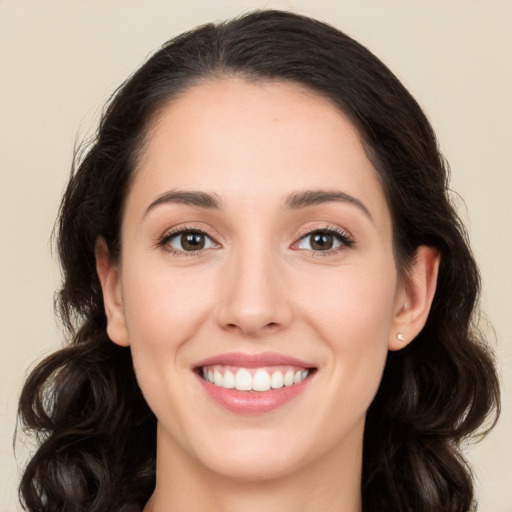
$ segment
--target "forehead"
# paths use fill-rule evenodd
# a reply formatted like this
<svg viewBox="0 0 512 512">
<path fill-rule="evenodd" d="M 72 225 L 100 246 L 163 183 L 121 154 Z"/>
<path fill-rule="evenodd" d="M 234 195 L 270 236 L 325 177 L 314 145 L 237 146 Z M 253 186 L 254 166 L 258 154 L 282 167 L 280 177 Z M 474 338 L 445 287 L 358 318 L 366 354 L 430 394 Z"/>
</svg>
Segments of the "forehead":
<svg viewBox="0 0 512 512">
<path fill-rule="evenodd" d="M 251 82 L 238 78 L 221 78 L 194 85 L 169 102 L 159 113 L 148 130 L 145 147 L 137 167 L 129 196 L 137 191 L 137 196 L 146 196 L 147 201 L 170 189 L 202 189 L 228 199 L 257 203 L 263 198 L 283 198 L 292 191 L 311 189 L 338 189 L 365 200 L 378 217 L 387 212 L 387 206 L 378 176 L 364 150 L 358 131 L 350 121 L 331 101 L 308 89 L 297 84 L 265 81 Z"/>
<path fill-rule="evenodd" d="M 338 159 L 347 161 L 355 155 L 366 158 L 357 130 L 344 114 L 328 99 L 298 84 L 283 82 L 258 81 L 253 82 L 233 77 L 212 80 L 192 86 L 170 101 L 168 105 L 161 109 L 148 130 L 145 149 L 139 167 L 143 167 L 148 160 L 156 161 L 161 150 L 178 157 L 178 151 L 194 145 L 218 157 L 233 160 L 244 153 L 253 156 L 250 151 L 255 150 L 258 154 L 257 163 L 264 158 L 283 165 L 285 159 L 289 166 L 303 160 L 306 152 L 311 156 L 329 158 L 332 154 L 333 145 L 338 146 L 342 140 L 346 147 L 339 147 Z M 201 152 L 191 152 L 185 155 L 189 161 L 201 157 Z M 273 152 L 277 148 L 288 152 L 281 157 L 277 152 Z M 352 147 L 353 151 L 347 151 L 348 146 Z"/>
</svg>

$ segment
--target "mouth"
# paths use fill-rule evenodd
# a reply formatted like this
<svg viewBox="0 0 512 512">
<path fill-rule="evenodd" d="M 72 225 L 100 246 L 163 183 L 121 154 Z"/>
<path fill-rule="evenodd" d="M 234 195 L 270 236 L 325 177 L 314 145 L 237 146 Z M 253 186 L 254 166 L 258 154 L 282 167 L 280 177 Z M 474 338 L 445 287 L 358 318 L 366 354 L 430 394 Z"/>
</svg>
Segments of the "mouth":
<svg viewBox="0 0 512 512">
<path fill-rule="evenodd" d="M 204 381 L 226 389 L 234 389 L 238 391 L 248 391 L 261 392 L 293 386 L 299 384 L 305 380 L 316 369 L 293 366 L 280 366 L 253 368 L 248 368 L 224 365 L 210 365 L 197 368 L 197 373 L 202 377 Z"/>
<path fill-rule="evenodd" d="M 257 355 L 250 355 L 233 353 L 214 357 L 200 363 L 194 367 L 194 371 L 207 395 L 220 405 L 232 412 L 247 414 L 259 414 L 271 411 L 280 407 L 302 393 L 317 372 L 317 368 L 304 361 L 272 353 L 268 353 Z"/>
</svg>

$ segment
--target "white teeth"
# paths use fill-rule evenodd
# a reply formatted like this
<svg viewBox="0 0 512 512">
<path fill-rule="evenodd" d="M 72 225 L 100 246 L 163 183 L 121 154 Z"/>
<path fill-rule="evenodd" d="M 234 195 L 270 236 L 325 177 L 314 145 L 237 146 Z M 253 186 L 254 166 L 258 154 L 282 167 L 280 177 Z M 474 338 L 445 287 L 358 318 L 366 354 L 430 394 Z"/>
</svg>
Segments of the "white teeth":
<svg viewBox="0 0 512 512">
<path fill-rule="evenodd" d="M 295 371 L 291 369 L 286 371 L 284 375 L 282 371 L 278 370 L 273 371 L 272 374 L 266 369 L 261 368 L 256 370 L 253 375 L 248 369 L 241 368 L 235 373 L 221 366 L 214 366 L 216 367 L 202 368 L 203 379 L 219 387 L 223 387 L 227 389 L 235 389 L 241 391 L 254 391 L 263 392 L 272 389 L 278 389 L 284 386 L 291 386 L 299 383 L 306 379 L 309 374 L 309 370 L 305 369 Z"/>
<path fill-rule="evenodd" d="M 290 371 L 287 371 L 284 377 L 284 385 L 287 386 L 291 386 L 293 383 L 294 379 L 294 375 L 293 371 L 289 370 Z"/>
<path fill-rule="evenodd" d="M 246 390 L 244 391 L 252 390 L 252 377 L 250 373 L 245 369 L 241 369 L 237 371 L 235 379 L 235 388 L 238 390 Z"/>
<path fill-rule="evenodd" d="M 235 375 L 229 370 L 224 373 L 222 387 L 229 389 L 235 388 Z"/>
<path fill-rule="evenodd" d="M 223 377 L 221 373 L 217 370 L 215 370 L 214 373 L 214 384 L 217 386 L 222 386 L 223 384 Z"/>
<path fill-rule="evenodd" d="M 268 391 L 271 387 L 271 380 L 270 376 L 267 371 L 259 369 L 253 376 L 252 389 L 255 391 Z"/>
<path fill-rule="evenodd" d="M 282 373 L 281 371 L 277 371 L 272 374 L 271 381 L 271 386 L 273 389 L 277 389 L 283 387 L 284 382 L 284 378 Z"/>
</svg>

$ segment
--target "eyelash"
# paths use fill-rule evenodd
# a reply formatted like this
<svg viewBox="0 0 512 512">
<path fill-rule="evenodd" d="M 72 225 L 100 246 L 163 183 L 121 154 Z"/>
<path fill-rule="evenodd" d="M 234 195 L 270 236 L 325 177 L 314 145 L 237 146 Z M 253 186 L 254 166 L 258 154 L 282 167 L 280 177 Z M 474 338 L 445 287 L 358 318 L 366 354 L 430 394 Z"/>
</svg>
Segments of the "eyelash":
<svg viewBox="0 0 512 512">
<path fill-rule="evenodd" d="M 320 257 L 333 255 L 348 248 L 349 249 L 355 247 L 355 242 L 352 236 L 346 231 L 338 227 L 337 226 L 326 226 L 316 227 L 313 229 L 308 229 L 301 233 L 297 241 L 291 245 L 296 245 L 301 241 L 318 233 L 333 236 L 338 239 L 341 244 L 337 247 L 323 251 L 310 249 L 308 251 L 316 257 Z"/>
<path fill-rule="evenodd" d="M 166 251 L 178 257 L 183 256 L 185 257 L 196 256 L 205 251 L 207 251 L 211 248 L 202 249 L 191 251 L 187 251 L 175 249 L 168 244 L 174 238 L 180 235 L 189 234 L 197 234 L 202 235 L 210 239 L 215 245 L 220 245 L 215 240 L 213 236 L 203 229 L 191 226 L 189 227 L 179 227 L 164 234 L 157 243 L 157 246 L 162 248 Z"/>
<path fill-rule="evenodd" d="M 341 244 L 337 247 L 323 251 L 310 249 L 302 249 L 308 251 L 317 256 L 327 256 L 335 254 L 347 248 L 354 248 L 355 242 L 349 233 L 337 227 L 331 226 L 324 226 L 304 231 L 292 245 L 292 247 L 308 237 L 318 234 L 323 234 L 333 236 L 338 239 Z M 196 256 L 212 248 L 208 248 L 191 251 L 180 250 L 172 248 L 168 243 L 175 237 L 186 234 L 198 234 L 209 238 L 214 245 L 219 245 L 211 235 L 207 231 L 192 226 L 190 227 L 180 227 L 168 232 L 159 239 L 156 245 L 162 248 L 175 256 L 182 256 L 187 257 Z M 296 250 L 302 250 L 299 248 Z"/>
</svg>

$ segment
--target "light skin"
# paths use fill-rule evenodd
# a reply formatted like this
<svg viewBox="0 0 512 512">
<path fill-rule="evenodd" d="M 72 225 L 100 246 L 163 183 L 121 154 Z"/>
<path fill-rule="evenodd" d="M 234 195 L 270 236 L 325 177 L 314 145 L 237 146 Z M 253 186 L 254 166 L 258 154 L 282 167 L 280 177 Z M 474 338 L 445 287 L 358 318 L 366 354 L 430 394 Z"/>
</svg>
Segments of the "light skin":
<svg viewBox="0 0 512 512">
<path fill-rule="evenodd" d="M 112 261 L 101 239 L 97 246 L 97 267 L 104 294 L 109 336 L 116 344 L 131 347 L 137 377 L 146 400 L 158 419 L 157 456 L 157 486 L 148 509 L 154 512 L 202 510 L 233 512 L 262 510 L 359 512 L 363 429 L 366 412 L 378 388 L 388 350 L 400 350 L 417 335 L 425 323 L 435 289 L 439 257 L 435 250 L 420 246 L 414 264 L 405 277 L 398 272 L 393 252 L 391 216 L 380 181 L 351 122 L 329 101 L 295 84 L 246 81 L 230 77 L 197 84 L 169 103 L 154 122 L 126 200 L 121 232 L 122 248 L 120 261 Z M 273 352 L 307 361 L 315 370 L 303 392 L 277 409 L 261 414 L 240 414 L 223 408 L 206 393 L 193 367 L 199 360 L 230 352 L 249 354 Z M 184 231 L 195 236 L 201 249 L 193 251 L 182 236 Z"/>
</svg>

